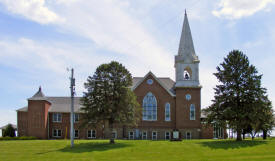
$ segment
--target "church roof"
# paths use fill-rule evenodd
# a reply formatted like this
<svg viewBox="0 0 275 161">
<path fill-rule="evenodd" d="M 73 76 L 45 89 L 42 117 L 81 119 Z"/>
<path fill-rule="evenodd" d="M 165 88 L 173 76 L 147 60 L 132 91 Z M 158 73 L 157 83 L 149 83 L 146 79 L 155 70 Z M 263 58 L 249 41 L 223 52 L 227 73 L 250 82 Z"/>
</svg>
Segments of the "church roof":
<svg viewBox="0 0 275 161">
<path fill-rule="evenodd" d="M 46 100 L 46 98 L 43 92 L 42 91 L 41 86 L 40 86 L 38 91 L 30 98 L 27 100 Z"/>
<path fill-rule="evenodd" d="M 171 96 L 175 96 L 175 93 L 174 88 L 175 82 L 171 79 L 168 77 L 156 77 L 151 71 L 148 73 L 143 77 L 134 77 L 133 80 L 133 85 L 131 87 L 132 90 L 136 90 L 134 89 L 136 88 L 146 79 L 148 75 L 152 75 L 160 84 Z"/>
<path fill-rule="evenodd" d="M 70 112 L 71 97 L 53 97 L 45 96 L 42 91 L 41 87 L 39 87 L 39 90 L 30 98 L 27 100 L 44 100 L 50 102 L 51 104 L 49 111 L 50 112 Z M 133 84 L 131 87 L 132 90 L 140 84 L 149 74 L 153 75 L 156 79 L 171 95 L 175 95 L 175 93 L 173 89 L 174 87 L 175 82 L 171 79 L 167 77 L 155 77 L 152 72 L 150 72 L 144 77 L 134 77 L 133 80 Z M 74 100 L 74 112 L 80 112 L 81 106 L 80 101 L 81 97 L 75 97 Z M 17 111 L 23 112 L 27 112 L 28 110 L 28 106 L 18 109 Z"/>
<path fill-rule="evenodd" d="M 192 36 L 189 24 L 186 12 L 185 13 L 184 20 L 182 30 L 180 41 L 178 53 L 178 56 L 182 56 L 185 61 L 198 61 L 198 57 L 196 56 L 193 42 L 192 37 Z"/>
<path fill-rule="evenodd" d="M 51 105 L 49 111 L 50 112 L 70 112 L 71 98 L 72 97 L 46 97 L 45 95 L 44 100 L 45 100 L 51 103 Z M 74 112 L 80 112 L 81 106 L 80 101 L 81 97 L 74 97 Z M 24 112 L 27 112 L 28 110 L 28 106 L 21 108 L 16 111 Z"/>
</svg>

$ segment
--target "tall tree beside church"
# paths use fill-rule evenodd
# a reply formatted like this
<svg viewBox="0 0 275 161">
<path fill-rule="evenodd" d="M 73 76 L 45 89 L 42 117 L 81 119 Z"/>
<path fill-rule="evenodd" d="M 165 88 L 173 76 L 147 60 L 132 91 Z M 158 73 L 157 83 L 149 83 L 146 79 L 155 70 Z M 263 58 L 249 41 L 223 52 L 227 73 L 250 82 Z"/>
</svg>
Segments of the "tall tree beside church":
<svg viewBox="0 0 275 161">
<path fill-rule="evenodd" d="M 250 126 L 253 128 L 260 122 L 265 125 L 268 124 L 268 120 L 260 119 L 268 116 L 271 112 L 268 103 L 268 99 L 266 95 L 266 89 L 261 87 L 261 79 L 262 75 L 260 75 L 255 67 L 249 63 L 248 57 L 240 51 L 236 50 L 232 50 L 228 55 L 221 64 L 217 68 L 217 73 L 214 73 L 220 83 L 214 88 L 215 92 L 213 103 L 206 111 L 208 114 L 207 119 L 208 123 L 215 123 L 223 126 L 227 124 L 231 128 L 237 131 L 237 139 L 238 141 L 242 140 L 241 135 L 243 130 Z M 264 113 L 259 113 L 259 111 L 268 111 Z M 262 128 L 262 126 L 258 128 Z"/>
<path fill-rule="evenodd" d="M 132 84 L 132 77 L 129 71 L 121 64 L 117 62 L 113 61 L 108 64 L 103 64 L 99 66 L 93 76 L 89 76 L 86 83 L 84 85 L 87 91 L 88 92 L 84 92 L 84 95 L 82 99 L 82 105 L 85 106 L 81 109 L 85 112 L 84 117 L 84 124 L 92 124 L 95 126 L 101 123 L 108 122 L 109 127 L 111 132 L 113 131 L 113 124 L 118 123 L 125 125 L 136 125 L 139 114 L 139 105 L 133 92 L 130 88 Z M 112 136 L 110 139 L 110 143 L 114 143 L 114 139 Z"/>
</svg>

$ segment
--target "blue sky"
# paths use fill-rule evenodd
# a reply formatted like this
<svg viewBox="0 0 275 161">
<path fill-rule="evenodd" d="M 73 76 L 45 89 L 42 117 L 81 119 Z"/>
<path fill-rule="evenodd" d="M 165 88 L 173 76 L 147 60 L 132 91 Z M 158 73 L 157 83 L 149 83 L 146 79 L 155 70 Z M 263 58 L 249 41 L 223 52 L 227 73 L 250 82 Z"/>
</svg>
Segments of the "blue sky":
<svg viewBox="0 0 275 161">
<path fill-rule="evenodd" d="M 213 88 L 217 82 L 213 74 L 217 65 L 222 62 L 224 57 L 233 49 L 240 49 L 248 56 L 252 64 L 256 66 L 259 72 L 263 74 L 262 84 L 268 89 L 269 98 L 275 103 L 275 78 L 273 69 L 275 58 L 275 18 L 275 0 L 149 0 L 132 1 L 128 0 L 88 0 L 0 0 L 0 99 L 0 126 L 9 123 L 16 123 L 16 109 L 27 106 L 27 99 L 35 93 L 40 85 L 47 96 L 69 96 L 69 74 L 66 70 L 67 67 L 74 67 L 76 74 L 76 85 L 77 96 L 81 96 L 84 89 L 83 84 L 87 77 L 93 74 L 98 65 L 115 60 L 121 62 L 129 69 L 133 76 L 143 76 L 151 70 L 157 77 L 170 77 L 174 80 L 174 57 L 177 53 L 185 8 L 186 7 L 196 52 L 200 60 L 200 81 L 202 85 L 202 109 L 210 104 L 213 97 Z"/>
</svg>

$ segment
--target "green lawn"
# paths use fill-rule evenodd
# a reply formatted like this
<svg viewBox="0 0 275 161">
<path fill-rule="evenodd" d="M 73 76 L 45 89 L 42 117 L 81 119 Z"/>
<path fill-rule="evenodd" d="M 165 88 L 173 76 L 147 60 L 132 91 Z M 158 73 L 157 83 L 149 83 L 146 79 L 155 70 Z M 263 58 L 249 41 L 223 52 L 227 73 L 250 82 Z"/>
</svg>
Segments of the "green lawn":
<svg viewBox="0 0 275 161">
<path fill-rule="evenodd" d="M 137 140 L 133 141 L 123 140 L 117 140 L 116 143 L 112 145 L 108 144 L 108 140 L 75 140 L 75 147 L 71 149 L 69 140 L 32 140 L 0 141 L 0 161 L 269 161 L 275 161 L 275 139 L 269 140 L 265 141 L 261 140 L 252 141 L 248 140 L 242 142 L 238 142 L 226 140 L 186 140 L 178 142 L 162 141 Z"/>
</svg>

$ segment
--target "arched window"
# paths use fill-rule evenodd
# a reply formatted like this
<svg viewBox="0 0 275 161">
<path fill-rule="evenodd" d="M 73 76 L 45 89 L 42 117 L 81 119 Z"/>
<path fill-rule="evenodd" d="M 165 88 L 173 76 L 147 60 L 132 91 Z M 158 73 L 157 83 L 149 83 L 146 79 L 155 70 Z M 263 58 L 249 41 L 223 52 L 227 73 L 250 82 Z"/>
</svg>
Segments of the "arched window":
<svg viewBox="0 0 275 161">
<path fill-rule="evenodd" d="M 170 103 L 166 103 L 165 106 L 165 121 L 170 121 L 171 120 L 170 115 Z"/>
<path fill-rule="evenodd" d="M 144 97 L 143 102 L 143 120 L 146 120 L 153 121 L 157 120 L 157 104 L 156 97 L 150 92 Z"/>
<path fill-rule="evenodd" d="M 190 79 L 190 75 L 188 71 L 186 69 L 184 72 L 184 80 L 189 80 Z"/>
<path fill-rule="evenodd" d="M 195 106 L 196 105 L 192 104 L 190 106 L 190 120 L 195 120 Z"/>
<path fill-rule="evenodd" d="M 190 80 L 192 76 L 192 71 L 190 67 L 188 65 L 184 70 L 183 76 L 184 80 Z"/>
</svg>

